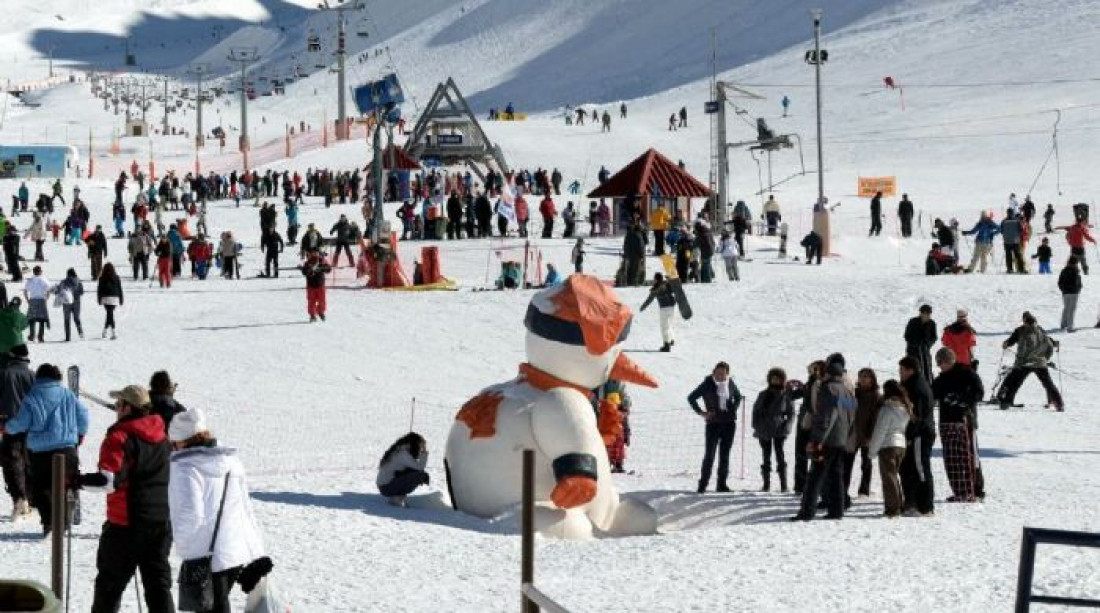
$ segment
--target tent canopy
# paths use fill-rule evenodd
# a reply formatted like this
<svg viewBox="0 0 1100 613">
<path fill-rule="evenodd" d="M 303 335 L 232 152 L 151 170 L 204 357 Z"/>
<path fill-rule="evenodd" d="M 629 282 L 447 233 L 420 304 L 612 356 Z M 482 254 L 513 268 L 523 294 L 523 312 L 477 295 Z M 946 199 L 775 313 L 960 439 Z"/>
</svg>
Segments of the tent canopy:
<svg viewBox="0 0 1100 613">
<path fill-rule="evenodd" d="M 713 192 L 707 187 L 660 153 L 651 148 L 587 195 L 588 198 L 624 198 L 630 196 L 651 196 L 658 195 L 662 198 L 710 198 Z M 654 185 L 660 193 L 653 193 Z"/>
<path fill-rule="evenodd" d="M 401 171 L 408 170 L 419 170 L 421 167 L 418 161 L 405 152 L 403 148 L 390 144 L 382 151 L 382 165 L 384 170 L 397 170 Z M 369 170 L 373 161 L 364 169 Z"/>
</svg>

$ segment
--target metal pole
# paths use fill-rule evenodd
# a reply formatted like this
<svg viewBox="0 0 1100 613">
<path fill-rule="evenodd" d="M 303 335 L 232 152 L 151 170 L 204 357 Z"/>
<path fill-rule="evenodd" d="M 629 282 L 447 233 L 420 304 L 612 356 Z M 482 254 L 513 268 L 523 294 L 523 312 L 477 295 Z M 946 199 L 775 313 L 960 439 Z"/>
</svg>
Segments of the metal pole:
<svg viewBox="0 0 1100 613">
<path fill-rule="evenodd" d="M 521 585 L 533 584 L 534 576 L 534 451 L 526 448 L 523 452 L 523 471 L 521 520 L 522 524 Z M 521 613 L 538 613 L 539 609 L 537 605 L 521 592 Z"/>
<path fill-rule="evenodd" d="M 337 83 L 338 123 L 336 133 L 336 140 L 347 140 L 346 121 L 345 71 L 346 47 L 345 49 L 346 29 L 344 10 L 340 9 L 338 12 L 339 19 L 337 53 L 337 68 L 338 74 Z"/>
<path fill-rule="evenodd" d="M 169 82 L 167 76 L 164 81 L 164 108 L 163 127 L 162 134 L 167 136 L 169 129 Z"/>
<path fill-rule="evenodd" d="M 820 41 L 822 13 L 822 9 L 813 9 L 813 17 L 815 48 L 815 73 L 816 107 L 817 150 L 818 164 L 818 203 L 824 210 L 824 175 L 823 152 L 822 106 L 821 69 L 822 63 Z"/>
<path fill-rule="evenodd" d="M 383 202 L 384 198 L 382 180 L 382 152 L 381 135 L 383 116 L 381 112 L 376 110 L 375 114 L 376 118 L 375 131 L 373 141 L 373 151 L 374 157 L 372 165 L 372 173 L 374 180 L 374 206 L 372 216 L 372 242 L 377 243 L 381 238 L 381 228 L 384 217 L 383 212 Z"/>
<path fill-rule="evenodd" d="M 51 587 L 56 597 L 60 600 L 64 598 L 64 540 L 66 527 L 65 520 L 67 503 L 65 494 L 66 466 L 66 460 L 64 454 L 57 453 L 52 456 L 52 476 L 51 495 L 52 499 L 51 518 L 51 543 L 52 547 L 51 568 Z"/>
<path fill-rule="evenodd" d="M 196 102 L 196 146 L 200 148 L 204 146 L 204 135 L 202 119 L 202 110 L 203 98 L 202 94 L 203 72 L 200 68 L 197 74 L 197 86 L 198 88 Z"/>
<path fill-rule="evenodd" d="M 242 153 L 247 151 L 249 147 L 249 137 L 248 132 L 247 109 L 246 78 L 246 72 L 247 62 L 242 60 L 241 62 L 241 92 L 240 96 L 241 112 L 241 125 L 240 150 Z"/>
<path fill-rule="evenodd" d="M 729 172 L 726 118 L 726 98 L 725 91 L 720 83 L 715 83 L 715 99 L 718 105 L 717 120 L 717 142 L 718 154 L 717 175 L 718 201 L 715 208 L 715 215 L 721 214 L 721 219 L 715 219 L 716 226 L 720 231 L 730 216 L 728 188 L 728 176 Z"/>
<path fill-rule="evenodd" d="M 1030 609 L 1031 593 L 1034 569 L 1035 548 L 1036 544 L 1030 528 L 1024 527 L 1023 534 L 1018 575 L 1015 608 L 1016 613 L 1027 613 Z"/>
</svg>

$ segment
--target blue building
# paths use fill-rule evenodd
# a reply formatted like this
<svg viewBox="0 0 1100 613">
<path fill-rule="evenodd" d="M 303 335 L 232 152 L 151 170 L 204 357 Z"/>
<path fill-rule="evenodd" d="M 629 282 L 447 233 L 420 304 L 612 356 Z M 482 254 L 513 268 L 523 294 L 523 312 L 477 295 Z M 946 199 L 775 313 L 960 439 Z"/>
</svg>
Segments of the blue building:
<svg viewBox="0 0 1100 613">
<path fill-rule="evenodd" d="M 0 178 L 61 178 L 73 173 L 79 160 L 79 154 L 75 146 L 63 145 L 0 145 Z"/>
</svg>

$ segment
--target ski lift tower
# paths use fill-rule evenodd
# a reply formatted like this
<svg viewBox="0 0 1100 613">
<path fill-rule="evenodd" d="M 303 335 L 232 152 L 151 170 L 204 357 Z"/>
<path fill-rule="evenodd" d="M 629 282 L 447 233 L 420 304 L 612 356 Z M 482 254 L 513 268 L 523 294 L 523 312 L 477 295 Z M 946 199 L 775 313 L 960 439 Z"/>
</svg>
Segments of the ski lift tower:
<svg viewBox="0 0 1100 613">
<path fill-rule="evenodd" d="M 196 108 L 196 122 L 195 143 L 197 148 L 203 148 L 205 139 L 204 136 L 202 118 L 203 88 L 202 90 L 204 76 L 210 73 L 210 68 L 209 64 L 203 63 L 195 63 L 188 68 L 187 73 L 196 77 L 197 81 Z"/>
<path fill-rule="evenodd" d="M 239 142 L 239 149 L 243 156 L 245 170 L 249 170 L 248 155 L 250 148 L 247 117 L 247 91 L 246 74 L 248 65 L 256 62 L 259 58 L 257 47 L 232 47 L 227 58 L 231 62 L 240 64 L 240 80 L 241 130 Z"/>
<path fill-rule="evenodd" d="M 322 0 L 317 9 L 324 11 L 336 11 L 338 26 L 336 55 L 337 61 L 337 124 L 335 134 L 337 140 L 348 140 L 348 129 L 346 99 L 346 11 L 353 10 L 360 10 L 366 7 L 363 0 L 332 0 Z"/>
<path fill-rule="evenodd" d="M 728 153 L 730 146 L 743 146 L 744 143 L 728 144 L 726 128 L 726 113 L 727 105 L 732 106 L 736 114 L 747 114 L 746 110 L 740 108 L 730 102 L 730 98 L 736 97 L 759 100 L 764 97 L 726 82 L 715 80 L 712 93 L 715 98 L 705 104 L 705 113 L 715 115 L 716 130 L 712 151 L 716 161 L 715 178 L 714 176 L 716 194 L 715 215 L 722 214 L 718 221 L 721 225 L 728 221 L 730 214 L 730 206 L 728 188 L 728 178 L 729 172 Z"/>
</svg>

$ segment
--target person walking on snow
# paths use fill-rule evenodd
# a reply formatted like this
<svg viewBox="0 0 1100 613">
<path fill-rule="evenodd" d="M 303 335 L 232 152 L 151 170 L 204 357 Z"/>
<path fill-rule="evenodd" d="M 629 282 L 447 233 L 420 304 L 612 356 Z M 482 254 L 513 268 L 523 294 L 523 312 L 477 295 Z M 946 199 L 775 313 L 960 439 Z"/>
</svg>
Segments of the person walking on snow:
<svg viewBox="0 0 1100 613">
<path fill-rule="evenodd" d="M 736 431 L 737 410 L 744 398 L 730 376 L 730 368 L 727 362 L 719 362 L 708 377 L 687 397 L 692 410 L 706 421 L 705 451 L 697 493 L 705 493 L 709 483 L 716 453 L 718 457 L 717 482 L 716 492 L 730 492 L 727 482 L 729 471 L 729 455 L 733 444 Z M 703 409 L 697 402 L 703 399 Z"/>
<path fill-rule="evenodd" d="M 911 237 L 912 233 L 912 221 L 915 213 L 914 208 L 914 204 L 909 199 L 907 194 L 903 194 L 901 201 L 899 202 L 897 214 L 901 225 L 901 229 L 902 237 L 907 238 Z"/>
<path fill-rule="evenodd" d="M 739 254 L 736 242 L 728 232 L 722 232 L 719 249 L 719 254 L 722 258 L 724 263 L 729 281 L 740 281 L 738 265 Z"/>
<path fill-rule="evenodd" d="M 660 323 L 663 344 L 659 351 L 668 353 L 675 341 L 672 329 L 672 321 L 674 317 L 677 304 L 676 296 L 670 282 L 666 281 L 661 273 L 655 273 L 654 282 L 648 296 L 639 309 L 642 313 L 655 299 L 659 305 Z"/>
<path fill-rule="evenodd" d="M 1006 273 L 1011 274 L 1015 272 L 1021 274 L 1026 273 L 1021 247 L 1024 233 L 1024 226 L 1015 211 L 1009 210 L 1005 219 L 1001 224 L 1000 229 L 1005 255 Z"/>
<path fill-rule="evenodd" d="M 1087 221 L 1082 217 L 1077 219 L 1074 225 L 1057 228 L 1067 230 L 1066 239 L 1071 248 L 1071 254 L 1076 256 L 1084 274 L 1087 275 L 1089 270 L 1085 249 L 1085 241 L 1091 242 L 1095 245 L 1096 241 L 1089 232 Z"/>
<path fill-rule="evenodd" d="M 771 459 L 773 448 L 775 453 L 776 467 L 780 485 L 780 491 L 784 493 L 788 491 L 786 455 L 784 450 L 785 440 L 789 437 L 794 421 L 794 406 L 786 387 L 787 379 L 785 371 L 780 368 L 771 368 L 767 374 L 767 387 L 758 394 L 753 406 L 752 419 L 753 435 L 759 442 L 762 453 L 761 475 L 763 483 L 761 491 L 769 492 L 771 483 Z"/>
<path fill-rule="evenodd" d="M 969 230 L 961 232 L 965 235 L 975 235 L 974 249 L 971 262 L 966 269 L 967 274 L 978 268 L 980 261 L 980 272 L 984 274 L 987 268 L 987 261 L 991 253 L 994 238 L 1000 231 L 999 225 L 991 219 L 988 213 L 983 211 L 978 222 Z"/>
<path fill-rule="evenodd" d="M 788 95 L 784 95 L 781 101 L 783 112 L 783 117 L 788 117 L 789 109 L 791 101 Z"/>
<path fill-rule="evenodd" d="M 584 237 L 578 237 L 571 252 L 571 260 L 574 265 L 575 274 L 583 274 L 583 266 L 585 254 L 584 243 Z"/>
<path fill-rule="evenodd" d="M 318 252 L 311 252 L 306 261 L 301 267 L 301 271 L 306 280 L 307 311 L 310 317 L 310 322 L 315 322 L 319 318 L 324 322 L 326 315 L 326 292 L 325 283 L 326 275 L 331 269 L 325 262 L 323 256 Z"/>
<path fill-rule="evenodd" d="M 159 287 L 164 288 L 170 288 L 172 279 L 171 267 L 172 261 L 172 246 L 167 236 L 163 234 L 154 250 L 154 254 L 157 258 L 156 265 Z"/>
<path fill-rule="evenodd" d="M 870 205 L 871 224 L 868 236 L 879 236 L 882 230 L 882 210 L 881 199 L 884 193 L 879 190 L 871 200 Z"/>
<path fill-rule="evenodd" d="M 0 461 L 6 490 L 12 500 L 11 523 L 22 517 L 29 517 L 31 510 L 28 499 L 32 483 L 26 443 L 26 433 L 15 434 L 7 431 L 4 425 L 18 414 L 24 398 L 33 385 L 35 378 L 29 367 L 26 345 L 20 342 L 0 354 Z M 0 317 L 12 311 L 18 312 L 18 306 L 0 309 Z"/>
<path fill-rule="evenodd" d="M 679 114 L 679 121 L 678 128 L 684 128 L 688 127 L 687 124 L 687 111 L 685 106 L 680 109 Z"/>
<path fill-rule="evenodd" d="M 274 227 L 265 230 L 261 243 L 261 249 L 265 254 L 265 271 L 264 276 L 271 278 L 279 278 L 279 256 L 283 251 L 284 247 L 284 243 L 282 238 Z"/>
<path fill-rule="evenodd" d="M 98 280 L 97 291 L 97 301 L 105 309 L 105 322 L 101 337 L 106 339 L 109 328 L 111 332 L 111 340 L 117 339 L 115 328 L 114 310 L 124 304 L 123 290 L 121 281 L 115 270 L 113 263 L 107 262 Z"/>
<path fill-rule="evenodd" d="M 901 468 L 901 479 L 904 492 L 905 505 L 908 512 L 918 516 L 926 517 L 934 515 L 934 483 L 931 468 L 931 455 L 936 437 L 935 417 L 933 411 L 934 401 L 931 388 L 922 373 L 916 360 L 909 355 L 899 361 L 899 373 L 902 385 L 913 407 L 913 417 L 906 432 L 907 450 Z"/>
<path fill-rule="evenodd" d="M 1066 265 L 1059 274 L 1058 287 L 1062 294 L 1063 306 L 1060 329 L 1064 332 L 1075 332 L 1074 322 L 1079 296 L 1083 287 L 1082 278 L 1078 266 L 1077 257 L 1071 255 L 1068 259 Z"/>
</svg>

